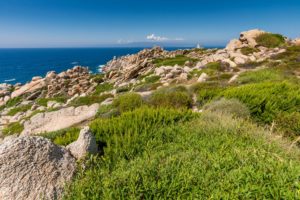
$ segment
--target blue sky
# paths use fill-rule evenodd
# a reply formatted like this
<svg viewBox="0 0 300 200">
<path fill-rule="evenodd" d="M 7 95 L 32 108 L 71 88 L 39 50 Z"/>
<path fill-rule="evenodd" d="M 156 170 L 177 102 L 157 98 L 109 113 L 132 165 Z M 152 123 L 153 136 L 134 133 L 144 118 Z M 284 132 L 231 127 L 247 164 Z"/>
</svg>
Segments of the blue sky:
<svg viewBox="0 0 300 200">
<path fill-rule="evenodd" d="M 0 48 L 13 47 L 91 47 L 104 46 L 125 45 L 133 43 L 137 45 L 155 41 L 167 43 L 184 44 L 194 44 L 198 43 L 208 46 L 224 45 L 232 38 L 237 37 L 241 31 L 256 28 L 283 34 L 291 38 L 300 37 L 300 0 L 253 0 L 249 1 L 239 0 L 135 0 L 11 0 L 0 0 Z"/>
</svg>

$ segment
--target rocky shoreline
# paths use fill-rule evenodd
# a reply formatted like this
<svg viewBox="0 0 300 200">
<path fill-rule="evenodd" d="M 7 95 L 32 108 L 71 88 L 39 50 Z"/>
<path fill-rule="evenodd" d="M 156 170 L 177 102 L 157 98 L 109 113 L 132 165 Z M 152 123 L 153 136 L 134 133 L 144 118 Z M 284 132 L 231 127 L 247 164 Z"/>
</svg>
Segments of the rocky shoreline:
<svg viewBox="0 0 300 200">
<path fill-rule="evenodd" d="M 286 46 L 271 48 L 259 45 L 256 38 L 268 32 L 256 29 L 241 33 L 239 39 L 231 40 L 224 49 L 197 49 L 166 51 L 159 47 L 143 50 L 136 54 L 113 59 L 104 66 L 102 74 L 94 75 L 89 73 L 88 67 L 77 66 L 64 72 L 57 74 L 53 71 L 47 73 L 46 77 L 33 77 L 31 81 L 23 85 L 18 84 L 12 85 L 4 83 L 0 85 L 0 199 L 36 199 L 41 195 L 48 199 L 60 198 L 62 194 L 63 183 L 70 181 L 75 174 L 76 160 L 81 159 L 88 153 L 96 154 L 98 150 L 95 138 L 86 125 L 97 116 L 100 107 L 111 105 L 115 98 L 125 92 L 135 92 L 146 100 L 156 89 L 176 84 L 183 84 L 187 86 L 196 83 L 203 83 L 209 80 L 216 80 L 221 83 L 232 84 L 244 72 L 266 67 L 264 63 L 282 53 L 286 52 Z M 68 128 L 75 126 L 81 128 L 78 140 L 65 147 L 54 145 L 51 141 L 39 135 Z M 285 45 L 298 46 L 300 46 L 300 39 L 292 39 L 284 38 Z M 195 112 L 199 112 L 195 100 L 192 104 Z M 281 60 L 272 60 L 273 63 L 281 63 Z"/>
</svg>

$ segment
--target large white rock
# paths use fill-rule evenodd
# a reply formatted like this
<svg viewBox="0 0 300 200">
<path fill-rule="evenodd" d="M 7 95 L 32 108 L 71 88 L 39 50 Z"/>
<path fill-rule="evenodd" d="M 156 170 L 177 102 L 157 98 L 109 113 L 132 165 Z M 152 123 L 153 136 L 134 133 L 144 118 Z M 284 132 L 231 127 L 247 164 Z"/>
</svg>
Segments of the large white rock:
<svg viewBox="0 0 300 200">
<path fill-rule="evenodd" d="M 66 147 L 71 153 L 75 158 L 79 159 L 83 158 L 88 154 L 95 154 L 98 152 L 98 148 L 96 142 L 96 140 L 94 136 L 91 132 L 88 126 L 86 127 L 84 127 L 80 132 L 78 139 L 74 142 L 70 144 Z"/>
<path fill-rule="evenodd" d="M 206 82 L 206 81 L 209 77 L 206 73 L 202 73 L 198 79 L 197 82 L 203 83 L 201 82 Z"/>
<path fill-rule="evenodd" d="M 293 40 L 292 43 L 295 45 L 300 46 L 300 38 L 297 38 Z"/>
<path fill-rule="evenodd" d="M 62 195 L 64 184 L 72 179 L 76 166 L 75 158 L 65 149 L 54 144 L 50 140 L 40 137 L 18 137 L 20 138 L 5 140 L 0 146 L 0 199 L 7 200 L 28 199 L 26 200 L 47 199 L 59 199 Z"/>
<path fill-rule="evenodd" d="M 243 47 L 243 43 L 241 41 L 237 39 L 235 39 L 231 40 L 228 44 L 227 43 L 226 50 L 233 51 L 236 49 L 238 49 Z"/>
<path fill-rule="evenodd" d="M 22 95 L 26 93 L 30 93 L 42 88 L 46 86 L 45 80 L 43 79 L 36 79 L 38 80 L 31 81 L 31 82 L 26 84 L 15 91 L 11 94 L 11 98 L 17 97 Z"/>
<path fill-rule="evenodd" d="M 77 124 L 84 122 L 94 117 L 96 114 L 98 110 L 99 106 L 99 104 L 94 104 L 90 106 L 82 106 L 75 108 L 74 107 L 64 108 L 57 111 L 42 113 L 37 114 L 33 116 L 30 120 L 25 122 L 24 125 L 24 129 L 21 135 L 32 135 L 46 132 L 50 132 L 59 130 L 70 127 Z"/>
<path fill-rule="evenodd" d="M 246 31 L 241 33 L 240 36 L 240 41 L 247 44 L 247 45 L 251 47 L 255 47 L 257 46 L 256 37 L 266 32 L 258 29 L 254 29 L 252 30 Z"/>
</svg>

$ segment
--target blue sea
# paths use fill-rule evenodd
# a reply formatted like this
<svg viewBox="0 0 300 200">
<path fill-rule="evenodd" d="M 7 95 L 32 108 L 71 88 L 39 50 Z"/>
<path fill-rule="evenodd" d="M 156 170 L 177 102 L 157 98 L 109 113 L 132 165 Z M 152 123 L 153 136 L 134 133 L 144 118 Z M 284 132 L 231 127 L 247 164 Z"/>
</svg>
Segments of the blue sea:
<svg viewBox="0 0 300 200">
<path fill-rule="evenodd" d="M 17 83 L 21 83 L 23 84 L 31 80 L 32 76 L 45 76 L 48 71 L 55 71 L 58 73 L 64 71 L 77 65 L 88 66 L 92 73 L 98 73 L 100 68 L 115 56 L 119 57 L 124 55 L 137 53 L 144 48 L 63 48 L 57 49 L 53 48 L 49 49 L 42 48 L 44 49 L 0 49 L 0 83 L 6 82 L 12 84 Z M 174 50 L 180 48 L 164 48 L 168 50 Z"/>
</svg>

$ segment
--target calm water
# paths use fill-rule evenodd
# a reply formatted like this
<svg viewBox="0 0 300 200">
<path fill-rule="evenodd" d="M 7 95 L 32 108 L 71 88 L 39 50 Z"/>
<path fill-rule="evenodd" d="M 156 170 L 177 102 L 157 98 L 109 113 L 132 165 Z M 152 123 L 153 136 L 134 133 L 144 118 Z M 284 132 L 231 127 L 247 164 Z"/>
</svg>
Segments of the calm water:
<svg viewBox="0 0 300 200">
<path fill-rule="evenodd" d="M 49 71 L 55 71 L 58 73 L 66 70 L 76 65 L 88 66 L 90 70 L 94 73 L 98 72 L 100 66 L 105 64 L 115 56 L 119 56 L 136 53 L 144 48 L 77 48 L 69 49 L 64 49 L 0 49 L 0 83 L 6 82 L 11 84 L 18 83 L 24 83 L 31 80 L 32 76 L 44 76 Z M 177 48 L 165 48 L 169 50 L 179 49 Z"/>
</svg>

